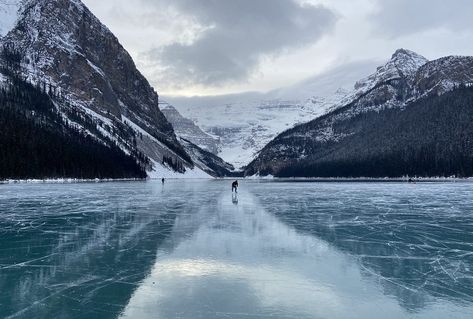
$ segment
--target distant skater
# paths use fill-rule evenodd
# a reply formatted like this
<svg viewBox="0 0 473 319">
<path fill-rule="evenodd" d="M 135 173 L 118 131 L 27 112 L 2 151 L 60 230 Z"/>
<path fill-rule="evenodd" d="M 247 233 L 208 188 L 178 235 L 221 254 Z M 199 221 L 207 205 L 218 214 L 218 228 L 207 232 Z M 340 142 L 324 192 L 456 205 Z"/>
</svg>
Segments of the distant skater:
<svg viewBox="0 0 473 319">
<path fill-rule="evenodd" d="M 234 181 L 232 184 L 232 194 L 235 190 L 235 193 L 237 193 L 238 187 L 239 186 L 238 181 Z"/>
<path fill-rule="evenodd" d="M 166 183 L 165 182 L 165 178 L 163 176 L 162 180 L 162 184 Z"/>
</svg>

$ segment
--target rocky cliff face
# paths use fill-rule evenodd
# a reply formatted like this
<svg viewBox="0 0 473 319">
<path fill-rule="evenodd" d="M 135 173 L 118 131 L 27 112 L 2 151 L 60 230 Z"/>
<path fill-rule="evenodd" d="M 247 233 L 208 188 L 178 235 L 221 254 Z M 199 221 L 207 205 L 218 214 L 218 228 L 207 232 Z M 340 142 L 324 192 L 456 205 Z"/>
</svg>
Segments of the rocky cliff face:
<svg viewBox="0 0 473 319">
<path fill-rule="evenodd" d="M 28 82 L 52 92 L 56 99 L 71 108 L 78 117 L 92 117 L 100 129 L 101 135 L 95 137 L 113 139 L 126 153 L 135 148 L 150 158 L 152 164 L 149 169 L 156 169 L 160 166 L 175 170 L 162 161 L 164 157 L 172 158 L 174 162 L 179 162 L 179 173 L 194 169 L 194 163 L 177 139 L 172 126 L 160 110 L 158 95 L 137 69 L 132 59 L 113 34 L 78 0 L 23 0 L 15 2 L 16 7 L 1 5 L 4 12 L 18 12 L 12 29 L 3 36 L 0 41 L 4 58 L 8 56 L 17 59 L 16 73 Z M 120 134 L 128 130 L 133 134 Z M 64 116 L 70 116 L 64 111 Z"/>
<path fill-rule="evenodd" d="M 191 120 L 182 116 L 175 107 L 168 103 L 160 100 L 160 109 L 167 119 L 173 126 L 176 134 L 179 137 L 189 141 L 207 151 L 214 154 L 219 154 L 219 149 L 220 139 L 205 132 L 200 128 Z"/>
<path fill-rule="evenodd" d="M 180 141 L 183 146 L 190 155 L 195 164 L 206 173 L 214 177 L 221 177 L 242 176 L 242 171 L 235 171 L 234 166 L 226 162 L 219 157 L 212 153 L 201 148 L 190 141 L 180 137 Z"/>
<path fill-rule="evenodd" d="M 435 94 L 440 95 L 451 90 L 456 86 L 462 83 L 467 84 L 473 83 L 473 58 L 466 56 L 449 56 L 424 64 L 415 75 L 414 82 L 415 93 L 414 99 L 431 94 Z"/>
<path fill-rule="evenodd" d="M 429 62 L 424 58 L 413 52 L 401 49 L 396 52 L 388 63 L 378 68 L 375 73 L 357 83 L 354 92 L 345 98 L 345 104 L 333 106 L 330 112 L 312 121 L 289 130 L 281 134 L 264 148 L 259 155 L 246 169 L 246 175 L 260 174 L 267 175 L 294 174 L 298 175 L 305 174 L 303 168 L 289 173 L 292 167 L 306 167 L 326 164 L 332 161 L 364 161 L 356 157 L 379 141 L 379 147 L 364 158 L 379 158 L 395 149 L 397 144 L 407 142 L 402 136 L 403 132 L 392 133 L 395 137 L 386 137 L 382 129 L 383 125 L 388 126 L 392 123 L 382 123 L 380 119 L 395 121 L 401 117 L 385 117 L 386 113 L 404 111 L 422 99 L 437 97 L 461 85 L 469 86 L 473 75 L 473 57 L 449 57 Z M 306 169 L 308 176 L 316 174 L 325 176 L 321 169 Z M 370 125 L 378 128 L 377 134 L 369 135 L 367 131 Z M 391 141 L 383 148 L 383 142 L 378 139 L 382 136 Z M 411 116 L 421 123 L 420 113 L 413 112 Z M 357 150 L 347 146 L 348 141 L 358 145 Z M 425 121 L 436 120 L 425 115 Z M 342 177 L 351 172 L 339 172 Z M 406 130 L 414 130 L 413 126 Z M 418 134 L 428 134 L 426 131 Z M 330 174 L 337 174 L 332 170 Z"/>
</svg>

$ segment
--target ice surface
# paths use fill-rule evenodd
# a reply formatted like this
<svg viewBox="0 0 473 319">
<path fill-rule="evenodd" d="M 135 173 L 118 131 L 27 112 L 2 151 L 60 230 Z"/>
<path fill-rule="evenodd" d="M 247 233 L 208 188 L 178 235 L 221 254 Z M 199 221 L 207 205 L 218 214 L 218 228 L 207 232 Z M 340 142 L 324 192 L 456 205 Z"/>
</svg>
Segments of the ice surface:
<svg viewBox="0 0 473 319">
<path fill-rule="evenodd" d="M 379 318 L 381 313 L 383 318 L 473 318 L 473 183 L 425 183 L 412 185 L 397 183 L 327 183 L 260 181 L 241 181 L 239 196 L 231 195 L 229 181 L 189 181 L 169 180 L 163 185 L 159 182 L 135 182 L 60 184 L 0 184 L 0 318 L 314 318 Z"/>
</svg>

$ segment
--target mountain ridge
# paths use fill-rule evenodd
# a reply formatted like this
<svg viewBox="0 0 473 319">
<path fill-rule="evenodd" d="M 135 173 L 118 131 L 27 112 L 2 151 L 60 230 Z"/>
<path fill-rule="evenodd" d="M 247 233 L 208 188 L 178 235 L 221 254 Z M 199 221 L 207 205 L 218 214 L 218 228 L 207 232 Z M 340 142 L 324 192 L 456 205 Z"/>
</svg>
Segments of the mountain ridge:
<svg viewBox="0 0 473 319">
<path fill-rule="evenodd" d="M 446 57 L 424 63 L 424 59 L 414 59 L 420 62 L 409 66 L 409 72 L 400 72 L 395 63 L 400 53 L 404 55 L 413 51 L 398 50 L 390 61 L 370 76 L 362 80 L 351 96 L 353 100 L 345 105 L 335 106 L 326 114 L 313 120 L 285 131 L 265 146 L 256 158 L 248 166 L 245 171 L 245 175 L 271 175 L 288 174 L 292 167 L 311 167 L 315 165 L 329 165 L 322 159 L 327 158 L 329 152 L 338 155 L 345 160 L 358 158 L 355 152 L 344 141 L 352 140 L 366 133 L 368 123 L 375 123 L 367 120 L 363 125 L 361 118 L 381 117 L 391 110 L 402 112 L 419 101 L 430 97 L 434 99 L 445 94 L 462 85 L 467 86 L 471 84 L 473 73 L 473 57 Z M 356 143 L 366 143 L 366 148 L 369 149 L 370 141 L 359 138 Z M 308 174 L 323 174 L 320 169 L 308 170 Z M 382 156 L 381 146 L 373 156 Z M 302 170 L 297 170 L 297 174 L 304 174 Z M 350 173 L 344 172 L 341 177 Z M 345 151 L 350 154 L 341 155 Z M 399 141 L 403 140 L 399 135 Z M 393 141 L 393 147 L 397 147 Z M 362 153 L 361 148 L 357 152 Z"/>
<path fill-rule="evenodd" d="M 167 119 L 173 126 L 177 136 L 192 142 L 193 144 L 197 145 L 203 149 L 210 152 L 214 154 L 219 154 L 219 145 L 220 141 L 218 137 L 213 136 L 205 132 L 199 127 L 195 123 L 195 122 L 182 116 L 174 106 L 165 101 L 161 100 L 159 104 L 160 104 L 160 109 Z"/>
</svg>

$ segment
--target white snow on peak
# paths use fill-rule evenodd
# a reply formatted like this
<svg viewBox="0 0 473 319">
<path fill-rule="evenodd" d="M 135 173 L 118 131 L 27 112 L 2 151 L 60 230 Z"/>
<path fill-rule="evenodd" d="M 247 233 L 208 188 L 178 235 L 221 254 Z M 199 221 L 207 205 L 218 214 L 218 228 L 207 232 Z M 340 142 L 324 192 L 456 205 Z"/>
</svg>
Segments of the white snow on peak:
<svg viewBox="0 0 473 319">
<path fill-rule="evenodd" d="M 388 67 L 394 68 L 401 74 L 407 77 L 411 77 L 415 75 L 419 68 L 426 64 L 429 60 L 422 56 L 412 51 L 404 49 L 398 49 L 393 55 L 391 59 L 387 64 Z"/>
<path fill-rule="evenodd" d="M 376 72 L 365 78 L 359 81 L 355 85 L 355 90 L 354 95 L 358 96 L 367 92 L 379 84 L 391 80 L 403 78 L 409 81 L 413 81 L 414 76 L 419 69 L 429 61 L 428 59 L 412 51 L 404 49 L 398 49 L 387 63 L 377 68 Z"/>
<path fill-rule="evenodd" d="M 4 36 L 14 27 L 18 17 L 22 0 L 0 0 L 0 38 Z"/>
</svg>

